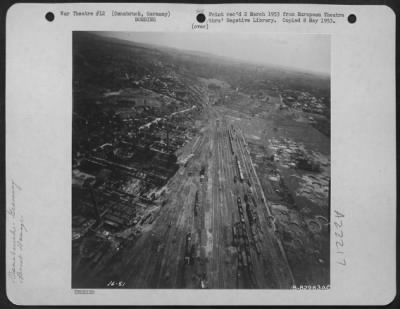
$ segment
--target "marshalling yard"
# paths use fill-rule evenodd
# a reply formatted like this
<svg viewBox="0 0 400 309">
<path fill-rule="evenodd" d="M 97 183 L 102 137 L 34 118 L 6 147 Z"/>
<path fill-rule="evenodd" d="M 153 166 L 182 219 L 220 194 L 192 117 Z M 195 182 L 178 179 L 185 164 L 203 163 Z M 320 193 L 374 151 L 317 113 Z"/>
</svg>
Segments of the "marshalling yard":
<svg viewBox="0 0 400 309">
<path fill-rule="evenodd" d="M 329 282 L 329 235 L 330 143 L 322 120 L 321 99 L 308 93 L 280 88 L 275 84 L 253 91 L 254 86 L 242 81 L 238 88 L 215 78 L 199 78 L 195 85 L 188 83 L 170 70 L 162 91 L 157 83 L 163 81 L 148 74 L 140 77 L 123 74 L 125 86 L 116 91 L 107 90 L 93 102 L 103 110 L 93 120 L 82 110 L 75 108 L 76 134 L 73 157 L 72 288 L 129 288 L 288 289 L 301 286 L 314 286 L 327 289 Z"/>
</svg>

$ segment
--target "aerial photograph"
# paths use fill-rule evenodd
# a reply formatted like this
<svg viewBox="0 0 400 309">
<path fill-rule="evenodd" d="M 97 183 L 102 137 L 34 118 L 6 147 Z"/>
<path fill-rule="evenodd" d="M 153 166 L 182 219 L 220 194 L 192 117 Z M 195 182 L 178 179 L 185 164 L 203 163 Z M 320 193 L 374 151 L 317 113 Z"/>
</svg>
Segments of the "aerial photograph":
<svg viewBox="0 0 400 309">
<path fill-rule="evenodd" d="M 328 289 L 330 285 L 330 240 L 331 100 L 331 37 L 323 34 L 178 32 L 114 32 L 74 31 L 72 38 L 73 77 L 72 82 L 72 191 L 71 288 L 79 289 Z"/>
</svg>

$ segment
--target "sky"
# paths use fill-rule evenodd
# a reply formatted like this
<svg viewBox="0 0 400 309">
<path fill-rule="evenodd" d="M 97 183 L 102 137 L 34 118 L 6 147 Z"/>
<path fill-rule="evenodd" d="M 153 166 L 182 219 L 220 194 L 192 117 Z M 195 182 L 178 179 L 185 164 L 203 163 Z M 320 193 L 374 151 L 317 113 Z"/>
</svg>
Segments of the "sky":
<svg viewBox="0 0 400 309">
<path fill-rule="evenodd" d="M 244 61 L 263 64 L 281 66 L 301 71 L 330 74 L 330 35 L 312 34 L 266 33 L 224 33 L 162 32 L 96 32 L 97 34 L 131 41 L 175 48 L 182 50 L 199 51 Z"/>
</svg>

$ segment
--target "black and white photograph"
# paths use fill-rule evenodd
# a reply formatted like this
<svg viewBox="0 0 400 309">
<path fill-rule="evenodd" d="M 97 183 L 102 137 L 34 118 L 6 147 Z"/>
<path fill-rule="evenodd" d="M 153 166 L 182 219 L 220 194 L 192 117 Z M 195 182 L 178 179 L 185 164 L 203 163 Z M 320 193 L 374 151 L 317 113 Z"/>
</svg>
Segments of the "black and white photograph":
<svg viewBox="0 0 400 309">
<path fill-rule="evenodd" d="M 396 12 L 387 5 L 292 4 L 92 3 L 19 3 L 10 7 L 6 13 L 5 94 L 5 294 L 10 306 L 292 306 L 393 305 L 397 296 L 396 273 L 396 207 Z"/>
<path fill-rule="evenodd" d="M 330 289 L 330 36 L 321 34 L 234 33 L 87 32 L 74 31 L 73 36 L 72 198 L 72 288 L 179 289 L 295 289 L 303 286 Z"/>
</svg>

